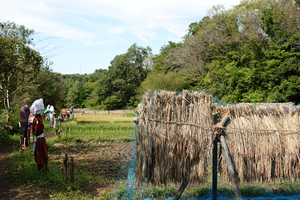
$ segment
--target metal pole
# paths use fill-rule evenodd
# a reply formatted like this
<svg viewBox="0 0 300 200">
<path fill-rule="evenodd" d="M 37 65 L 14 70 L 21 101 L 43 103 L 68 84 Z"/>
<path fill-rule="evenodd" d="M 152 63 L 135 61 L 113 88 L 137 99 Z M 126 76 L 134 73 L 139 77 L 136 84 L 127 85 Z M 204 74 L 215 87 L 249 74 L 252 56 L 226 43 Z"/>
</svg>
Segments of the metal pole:
<svg viewBox="0 0 300 200">
<path fill-rule="evenodd" d="M 217 200 L 217 148 L 218 140 L 218 136 L 215 135 L 213 141 L 213 168 L 212 185 L 212 198 L 213 200 Z"/>
<path fill-rule="evenodd" d="M 212 166 L 213 170 L 212 175 L 212 198 L 213 200 L 217 200 L 217 146 L 219 139 L 217 135 L 213 135 L 213 161 Z M 212 112 L 212 125 L 215 125 L 217 122 L 217 112 Z"/>
</svg>

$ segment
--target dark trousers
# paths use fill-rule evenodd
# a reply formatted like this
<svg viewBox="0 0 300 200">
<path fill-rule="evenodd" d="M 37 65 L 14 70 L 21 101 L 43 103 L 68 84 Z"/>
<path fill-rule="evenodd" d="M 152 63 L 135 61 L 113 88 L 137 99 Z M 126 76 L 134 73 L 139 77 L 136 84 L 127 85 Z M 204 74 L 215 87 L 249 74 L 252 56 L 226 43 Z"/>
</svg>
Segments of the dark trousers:
<svg viewBox="0 0 300 200">
<path fill-rule="evenodd" d="M 26 143 L 25 141 L 26 148 L 28 145 L 27 131 L 28 129 L 28 122 L 20 122 L 21 124 L 21 134 L 22 138 L 21 141 L 23 146 L 24 142 L 25 137 L 26 139 Z"/>
</svg>

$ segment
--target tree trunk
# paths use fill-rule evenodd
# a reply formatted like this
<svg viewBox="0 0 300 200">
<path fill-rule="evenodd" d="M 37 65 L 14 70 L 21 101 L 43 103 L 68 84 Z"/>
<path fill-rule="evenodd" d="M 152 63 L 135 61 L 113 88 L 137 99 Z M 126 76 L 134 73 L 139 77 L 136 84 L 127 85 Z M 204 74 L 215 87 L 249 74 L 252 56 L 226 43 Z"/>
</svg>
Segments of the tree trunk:
<svg viewBox="0 0 300 200">
<path fill-rule="evenodd" d="M 7 124 L 9 121 L 10 117 L 9 112 L 10 114 L 10 110 L 9 95 L 9 89 L 8 91 L 9 85 L 9 81 L 11 74 L 8 76 L 8 83 L 6 91 L 4 105 L 6 100 L 6 106 L 5 106 L 7 111 L 6 120 Z"/>
</svg>

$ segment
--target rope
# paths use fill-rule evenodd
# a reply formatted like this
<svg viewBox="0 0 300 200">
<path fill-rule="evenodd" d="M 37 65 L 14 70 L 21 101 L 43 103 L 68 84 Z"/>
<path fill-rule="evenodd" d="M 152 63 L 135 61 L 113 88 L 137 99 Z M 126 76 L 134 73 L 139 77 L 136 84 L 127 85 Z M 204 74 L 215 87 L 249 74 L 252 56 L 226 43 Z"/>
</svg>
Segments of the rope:
<svg viewBox="0 0 300 200">
<path fill-rule="evenodd" d="M 238 128 L 234 128 L 226 127 L 225 129 L 237 130 L 254 131 L 271 132 L 293 132 L 291 133 L 287 133 L 283 135 L 294 134 L 299 134 L 299 131 L 295 130 L 279 130 L 261 129 L 254 129 Z M 194 124 L 182 122 L 177 122 L 167 121 L 159 120 L 155 119 L 155 120 L 150 118 L 149 121 L 154 121 L 163 123 L 167 124 L 171 124 L 184 125 L 193 126 L 201 128 L 215 128 L 215 126 L 205 125 Z M 145 120 L 145 118 L 138 118 L 141 120 Z"/>
</svg>

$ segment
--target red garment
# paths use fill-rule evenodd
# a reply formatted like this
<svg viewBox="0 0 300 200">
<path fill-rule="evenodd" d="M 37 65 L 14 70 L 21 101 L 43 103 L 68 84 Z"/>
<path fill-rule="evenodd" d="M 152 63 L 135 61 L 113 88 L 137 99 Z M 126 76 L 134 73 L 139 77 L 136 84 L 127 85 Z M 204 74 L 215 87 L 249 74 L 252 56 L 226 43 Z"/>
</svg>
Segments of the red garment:
<svg viewBox="0 0 300 200">
<path fill-rule="evenodd" d="M 43 164 L 46 158 L 45 154 L 49 153 L 48 152 L 48 148 L 46 144 L 46 141 L 44 137 L 40 138 L 39 137 L 36 141 L 36 148 L 34 154 L 35 158 L 35 162 L 38 164 Z M 42 117 L 39 113 L 39 115 L 36 115 L 33 122 L 33 132 L 34 134 L 37 128 L 38 128 L 36 135 L 37 136 L 41 135 L 44 131 L 44 126 Z M 38 125 L 37 123 L 38 121 Z"/>
<path fill-rule="evenodd" d="M 46 158 L 46 156 L 45 156 L 48 152 L 48 148 L 46 144 L 46 141 L 44 137 L 40 138 L 38 138 L 36 142 L 36 149 L 34 153 L 35 158 L 35 162 L 38 164 L 43 164 Z"/>
<path fill-rule="evenodd" d="M 38 129 L 38 130 L 36 134 L 36 136 L 41 135 L 44 131 L 44 127 L 42 115 L 38 114 L 39 115 L 36 115 L 33 122 L 33 127 L 32 125 L 33 129 L 33 133 L 35 134 L 37 127 Z M 38 121 L 38 125 L 37 123 Z"/>
</svg>

